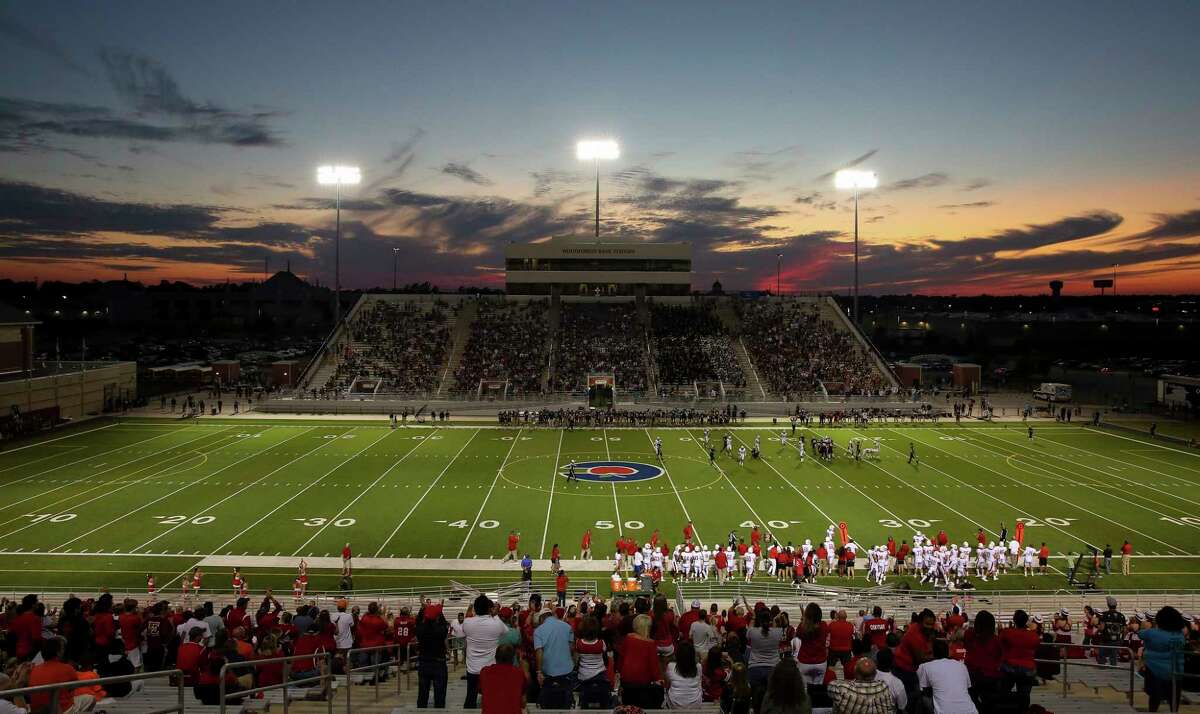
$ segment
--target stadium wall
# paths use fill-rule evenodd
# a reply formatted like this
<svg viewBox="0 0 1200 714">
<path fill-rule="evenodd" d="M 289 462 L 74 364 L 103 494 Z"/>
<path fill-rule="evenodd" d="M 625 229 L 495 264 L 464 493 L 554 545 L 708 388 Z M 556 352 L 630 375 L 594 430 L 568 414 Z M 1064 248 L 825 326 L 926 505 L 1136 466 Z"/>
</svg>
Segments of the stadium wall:
<svg viewBox="0 0 1200 714">
<path fill-rule="evenodd" d="M 137 397 L 136 362 L 115 362 L 111 363 L 88 363 L 83 371 L 77 363 L 67 371 L 57 371 L 53 374 L 0 381 L 0 407 L 7 414 L 14 405 L 23 413 L 33 413 L 57 407 L 60 418 L 78 419 L 101 413 L 111 406 L 110 401 L 120 399 L 130 401 Z"/>
</svg>

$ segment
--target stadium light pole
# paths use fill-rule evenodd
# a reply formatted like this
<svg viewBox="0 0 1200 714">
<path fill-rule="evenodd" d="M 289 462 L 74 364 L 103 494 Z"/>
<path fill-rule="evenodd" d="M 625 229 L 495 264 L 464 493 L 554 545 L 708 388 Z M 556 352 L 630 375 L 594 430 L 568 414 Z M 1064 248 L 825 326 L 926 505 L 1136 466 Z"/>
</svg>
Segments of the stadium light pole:
<svg viewBox="0 0 1200 714">
<path fill-rule="evenodd" d="M 335 330 L 341 318 L 340 299 L 340 194 L 342 185 L 356 185 L 360 183 L 361 177 L 360 168 L 351 166 L 332 166 L 318 166 L 317 173 L 317 180 L 320 185 L 334 185 L 336 193 L 335 208 Z"/>
<path fill-rule="evenodd" d="M 582 140 L 577 143 L 577 159 L 581 161 L 594 161 L 595 165 L 595 238 L 599 240 L 600 222 L 600 160 L 613 160 L 619 158 L 619 147 L 616 141 L 611 139 L 598 139 L 594 140 Z"/>
<path fill-rule="evenodd" d="M 1112 265 L 1113 271 L 1113 296 L 1116 296 L 1117 292 L 1117 271 L 1119 264 L 1115 263 Z"/>
<path fill-rule="evenodd" d="M 393 293 L 395 293 L 397 289 L 397 260 L 399 249 L 400 248 L 394 247 L 392 248 L 393 256 Z"/>
<path fill-rule="evenodd" d="M 781 283 L 781 264 L 783 253 L 779 252 L 777 255 L 777 288 L 776 292 L 779 301 L 782 302 Z"/>
<path fill-rule="evenodd" d="M 853 189 L 854 193 L 854 281 L 853 304 L 853 319 L 856 325 L 859 321 L 859 224 L 858 211 L 859 189 L 875 189 L 878 185 L 878 176 L 872 171 L 844 169 L 837 172 L 835 176 L 835 186 L 839 189 Z"/>
</svg>

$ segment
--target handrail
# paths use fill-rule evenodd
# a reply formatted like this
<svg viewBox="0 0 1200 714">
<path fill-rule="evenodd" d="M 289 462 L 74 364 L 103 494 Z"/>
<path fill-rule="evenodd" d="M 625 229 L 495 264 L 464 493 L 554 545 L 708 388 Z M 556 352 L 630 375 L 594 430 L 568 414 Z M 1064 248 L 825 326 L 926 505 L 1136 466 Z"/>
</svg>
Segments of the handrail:
<svg viewBox="0 0 1200 714">
<path fill-rule="evenodd" d="M 1066 698 L 1069 686 L 1067 674 L 1068 665 L 1080 667 L 1088 667 L 1098 669 L 1127 669 L 1121 665 L 1113 665 L 1090 662 L 1078 661 L 1072 662 L 1069 658 L 1061 657 L 1058 659 L 1050 660 L 1034 658 L 1034 663 L 1059 664 L 1062 668 L 1062 696 Z M 1088 648 L 1124 651 L 1129 653 L 1129 688 L 1128 695 L 1130 707 L 1134 707 L 1136 666 L 1136 658 L 1132 649 L 1128 646 L 1114 645 L 1099 645 L 1089 644 Z M 1072 647 L 1080 647 L 1081 645 L 1073 643 L 1043 642 L 1039 646 L 1047 645 L 1062 649 Z"/>
<path fill-rule="evenodd" d="M 329 690 L 326 697 L 328 714 L 332 714 L 333 697 L 331 684 L 332 678 L 333 653 L 325 652 L 234 662 L 226 662 L 219 671 L 219 699 L 220 713 L 225 714 L 229 697 L 242 698 L 248 695 L 283 689 L 283 710 L 285 714 L 289 711 L 288 687 L 321 681 Z M 255 687 L 231 693 L 226 692 L 226 673 L 230 670 L 257 666 L 278 662 L 283 662 L 282 680 L 280 684 L 263 687 Z M 317 676 L 294 680 L 290 680 L 290 663 L 299 660 L 324 660 L 325 671 Z"/>
<path fill-rule="evenodd" d="M 352 714 L 353 709 L 352 698 L 353 685 L 351 681 L 351 674 L 359 672 L 374 670 L 374 688 L 375 701 L 378 702 L 380 698 L 379 690 L 381 677 L 380 670 L 386 671 L 392 665 L 381 657 L 378 662 L 360 667 L 352 668 L 350 666 L 355 654 L 370 652 L 380 652 L 395 649 L 397 654 L 395 660 L 398 670 L 396 692 L 398 696 L 401 692 L 401 680 L 399 676 L 399 654 L 401 646 L 398 642 L 379 646 L 354 648 L 347 651 L 345 675 L 346 681 L 346 708 L 347 714 Z M 414 643 L 410 642 L 407 646 L 410 650 Z"/>
<path fill-rule="evenodd" d="M 48 714 L 60 714 L 61 710 L 57 691 L 66 688 L 74 689 L 83 686 L 88 687 L 139 681 L 164 677 L 176 677 L 177 702 L 175 707 L 169 707 L 156 710 L 145 714 L 168 714 L 174 712 L 185 713 L 183 678 L 183 672 L 178 669 L 146 672 L 129 675 L 120 675 L 96 679 L 76 680 L 16 689 L 3 690 L 4 698 L 35 693 L 52 692 Z"/>
</svg>

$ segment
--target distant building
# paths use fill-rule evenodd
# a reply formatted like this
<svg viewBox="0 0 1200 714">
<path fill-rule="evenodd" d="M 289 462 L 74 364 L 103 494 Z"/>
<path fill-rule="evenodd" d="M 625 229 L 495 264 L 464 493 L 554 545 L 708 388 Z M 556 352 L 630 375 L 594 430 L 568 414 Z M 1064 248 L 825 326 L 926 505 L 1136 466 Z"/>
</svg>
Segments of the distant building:
<svg viewBox="0 0 1200 714">
<path fill-rule="evenodd" d="M 596 241 L 589 238 L 559 237 L 540 243 L 509 244 L 505 249 L 506 290 L 509 295 L 570 296 L 582 297 L 649 296 L 678 296 L 690 294 L 692 273 L 692 245 L 686 242 Z"/>
</svg>

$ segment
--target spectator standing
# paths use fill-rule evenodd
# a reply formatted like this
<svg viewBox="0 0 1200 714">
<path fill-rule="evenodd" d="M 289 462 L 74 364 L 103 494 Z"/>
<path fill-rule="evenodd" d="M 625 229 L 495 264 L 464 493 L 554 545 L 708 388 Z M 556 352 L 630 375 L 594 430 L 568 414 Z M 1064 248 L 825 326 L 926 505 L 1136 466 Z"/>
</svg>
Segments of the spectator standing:
<svg viewBox="0 0 1200 714">
<path fill-rule="evenodd" d="M 827 666 L 828 652 L 827 648 L 828 626 L 822 619 L 822 609 L 815 603 L 809 603 L 805 608 L 802 623 L 796 634 L 799 644 L 793 646 L 793 653 L 802 676 L 808 685 L 817 685 L 823 683 Z"/>
<path fill-rule="evenodd" d="M 473 606 L 475 616 L 464 620 L 462 624 L 465 640 L 467 690 L 463 707 L 471 710 L 477 707 L 477 697 L 479 690 L 480 675 L 483 669 L 495 663 L 498 641 L 507 633 L 508 629 L 504 622 L 493 614 L 493 603 L 483 594 L 475 599 Z M 523 674 L 520 681 L 524 682 Z"/>
<path fill-rule="evenodd" d="M 1012 626 L 1003 630 L 999 635 L 1000 645 L 1002 654 L 1001 669 L 1003 680 L 1002 689 L 1007 695 L 1015 688 L 1018 705 L 1021 711 L 1028 709 L 1030 692 L 1032 688 L 1036 671 L 1035 655 L 1041 641 L 1037 631 L 1031 628 L 1028 614 L 1022 610 L 1015 610 L 1012 619 Z"/>
<path fill-rule="evenodd" d="M 571 647 L 574 636 L 571 627 L 556 616 L 553 610 L 548 609 L 541 616 L 541 621 L 534 631 L 534 645 L 539 684 L 543 691 L 560 687 L 568 691 L 573 689 L 570 676 L 575 668 L 571 653 Z"/>
<path fill-rule="evenodd" d="M 989 611 L 983 610 L 976 614 L 973 626 L 965 631 L 963 636 L 966 653 L 965 663 L 970 677 L 972 696 L 977 705 L 987 709 L 987 702 L 993 702 L 1000 689 L 1002 652 L 1000 642 L 997 635 L 995 617 Z"/>
<path fill-rule="evenodd" d="M 1127 576 L 1131 575 L 1131 557 L 1133 549 L 1129 541 L 1125 540 L 1121 548 L 1122 560 L 1122 575 Z"/>
<path fill-rule="evenodd" d="M 907 710 L 908 699 L 904 684 L 892 674 L 893 654 L 890 649 L 884 648 L 875 653 L 876 679 L 884 682 L 888 687 L 893 699 L 896 711 L 901 712 Z"/>
<path fill-rule="evenodd" d="M 1185 643 L 1184 632 L 1186 625 L 1184 617 L 1174 608 L 1169 606 L 1160 609 L 1154 619 L 1154 627 L 1138 632 L 1143 645 L 1144 677 L 1144 689 L 1149 698 L 1149 712 L 1157 712 L 1162 701 L 1166 701 L 1170 712 L 1178 712 L 1183 681 L 1173 682 L 1173 677 L 1183 669 Z"/>
<path fill-rule="evenodd" d="M 444 618 L 441 605 L 425 605 L 422 611 L 422 616 L 415 629 L 418 646 L 418 685 L 417 708 L 428 708 L 430 690 L 433 690 L 434 708 L 444 709 L 447 683 L 447 641 L 449 634 L 449 624 Z"/>
<path fill-rule="evenodd" d="M 925 608 L 909 625 L 894 652 L 894 673 L 905 685 L 906 691 L 910 700 L 914 698 L 921 688 L 918 675 L 920 665 L 932 659 L 932 642 L 935 631 L 936 617 L 932 610 Z"/>
<path fill-rule="evenodd" d="M 964 664 L 949 657 L 949 646 L 945 640 L 933 640 L 931 648 L 933 659 L 918 666 L 918 686 L 923 690 L 928 690 L 932 697 L 934 714 L 979 714 L 969 694 L 970 677 Z"/>
<path fill-rule="evenodd" d="M 1099 632 L 1100 644 L 1104 646 L 1099 651 L 1099 663 L 1116 666 L 1118 662 L 1118 650 L 1111 648 L 1123 645 L 1127 623 L 1127 618 L 1117 610 L 1118 602 L 1116 598 L 1109 595 L 1106 599 L 1107 610 L 1099 615 Z"/>
<path fill-rule="evenodd" d="M 622 703 L 648 709 L 661 709 L 663 694 L 658 684 L 663 680 L 657 646 L 650 636 L 651 620 L 648 615 L 640 614 L 632 619 L 632 630 L 623 638 L 619 667 Z"/>
<path fill-rule="evenodd" d="M 769 680 L 779 662 L 780 645 L 786 634 L 783 628 L 773 626 L 770 609 L 759 607 L 754 613 L 754 626 L 746 631 L 747 641 L 749 650 L 748 669 L 749 679 L 756 703 L 761 701 L 766 692 Z"/>
</svg>

